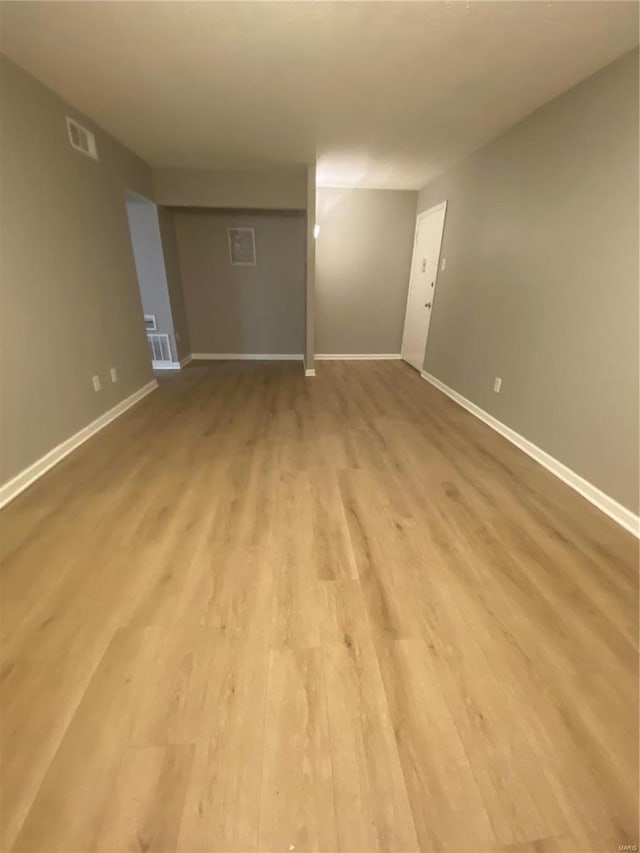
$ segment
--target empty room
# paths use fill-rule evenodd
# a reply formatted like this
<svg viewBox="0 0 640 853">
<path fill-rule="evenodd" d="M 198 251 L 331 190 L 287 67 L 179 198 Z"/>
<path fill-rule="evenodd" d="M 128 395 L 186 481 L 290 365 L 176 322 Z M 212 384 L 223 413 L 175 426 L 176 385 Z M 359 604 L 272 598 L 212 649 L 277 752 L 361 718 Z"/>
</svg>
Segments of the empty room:
<svg viewBox="0 0 640 853">
<path fill-rule="evenodd" d="M 8 853 L 340 853 L 601 853 L 638 850 L 638 637 L 640 504 L 639 3 L 631 2 L 466 1 L 80 2 L 0 1 L 0 851 Z"/>
</svg>

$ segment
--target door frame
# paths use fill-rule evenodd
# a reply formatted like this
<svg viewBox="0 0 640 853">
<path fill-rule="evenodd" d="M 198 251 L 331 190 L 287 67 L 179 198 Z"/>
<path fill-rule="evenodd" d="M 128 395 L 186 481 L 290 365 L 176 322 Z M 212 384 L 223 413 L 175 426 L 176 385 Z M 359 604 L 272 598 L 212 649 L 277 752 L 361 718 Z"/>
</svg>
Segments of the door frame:
<svg viewBox="0 0 640 853">
<path fill-rule="evenodd" d="M 410 270 L 410 274 L 407 291 L 407 298 L 401 345 L 401 359 L 404 346 L 404 342 L 410 303 L 409 297 L 411 285 L 411 280 L 414 269 L 414 264 L 416 257 L 417 240 L 420 221 L 427 216 L 444 208 L 444 214 L 442 224 L 442 228 L 437 258 L 431 310 L 432 315 L 435 307 L 435 297 L 440 269 L 442 246 L 446 219 L 448 200 L 446 199 L 441 202 L 423 211 L 417 215 L 415 228 Z M 425 343 L 425 350 L 423 355 L 421 373 L 424 369 L 424 360 L 426 357 L 426 352 L 429 332 L 427 332 L 427 337 Z"/>
</svg>

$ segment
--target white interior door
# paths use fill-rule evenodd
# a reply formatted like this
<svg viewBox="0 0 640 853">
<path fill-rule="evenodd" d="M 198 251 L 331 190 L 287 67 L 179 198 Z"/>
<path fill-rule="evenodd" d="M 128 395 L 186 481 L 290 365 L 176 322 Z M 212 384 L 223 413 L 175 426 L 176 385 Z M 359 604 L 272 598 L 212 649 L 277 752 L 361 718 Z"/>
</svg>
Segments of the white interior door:
<svg viewBox="0 0 640 853">
<path fill-rule="evenodd" d="M 435 291 L 446 208 L 446 201 L 419 215 L 417 219 L 402 346 L 402 358 L 419 371 L 423 369 L 426 347 Z"/>
</svg>

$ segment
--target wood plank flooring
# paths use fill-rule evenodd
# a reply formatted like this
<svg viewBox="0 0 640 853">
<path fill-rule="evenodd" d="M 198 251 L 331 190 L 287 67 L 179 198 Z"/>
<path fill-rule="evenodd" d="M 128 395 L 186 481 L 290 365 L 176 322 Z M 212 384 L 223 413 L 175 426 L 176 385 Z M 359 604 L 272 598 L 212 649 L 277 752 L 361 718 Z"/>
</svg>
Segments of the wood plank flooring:
<svg viewBox="0 0 640 853">
<path fill-rule="evenodd" d="M 252 851 L 449 851 L 531 853 L 614 850 L 638 843 L 638 542 L 559 481 L 399 362 L 320 363 L 316 379 L 305 379 L 296 363 L 204 363 L 164 379 L 160 388 L 61 463 L 0 513 L 2 557 L 1 666 L 2 850 L 28 853 Z"/>
</svg>

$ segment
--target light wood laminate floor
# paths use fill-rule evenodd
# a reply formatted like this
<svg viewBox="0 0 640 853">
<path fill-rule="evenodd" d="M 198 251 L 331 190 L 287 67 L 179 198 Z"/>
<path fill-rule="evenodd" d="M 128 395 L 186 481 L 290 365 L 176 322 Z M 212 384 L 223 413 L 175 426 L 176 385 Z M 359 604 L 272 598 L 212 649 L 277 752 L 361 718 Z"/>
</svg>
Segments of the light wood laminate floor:
<svg viewBox="0 0 640 853">
<path fill-rule="evenodd" d="M 138 851 L 441 851 L 616 851 L 619 844 L 638 844 L 637 542 L 554 477 L 399 362 L 319 363 L 317 379 L 305 379 L 298 363 L 219 363 L 190 366 L 101 432 L 2 511 L 2 851 Z"/>
</svg>

